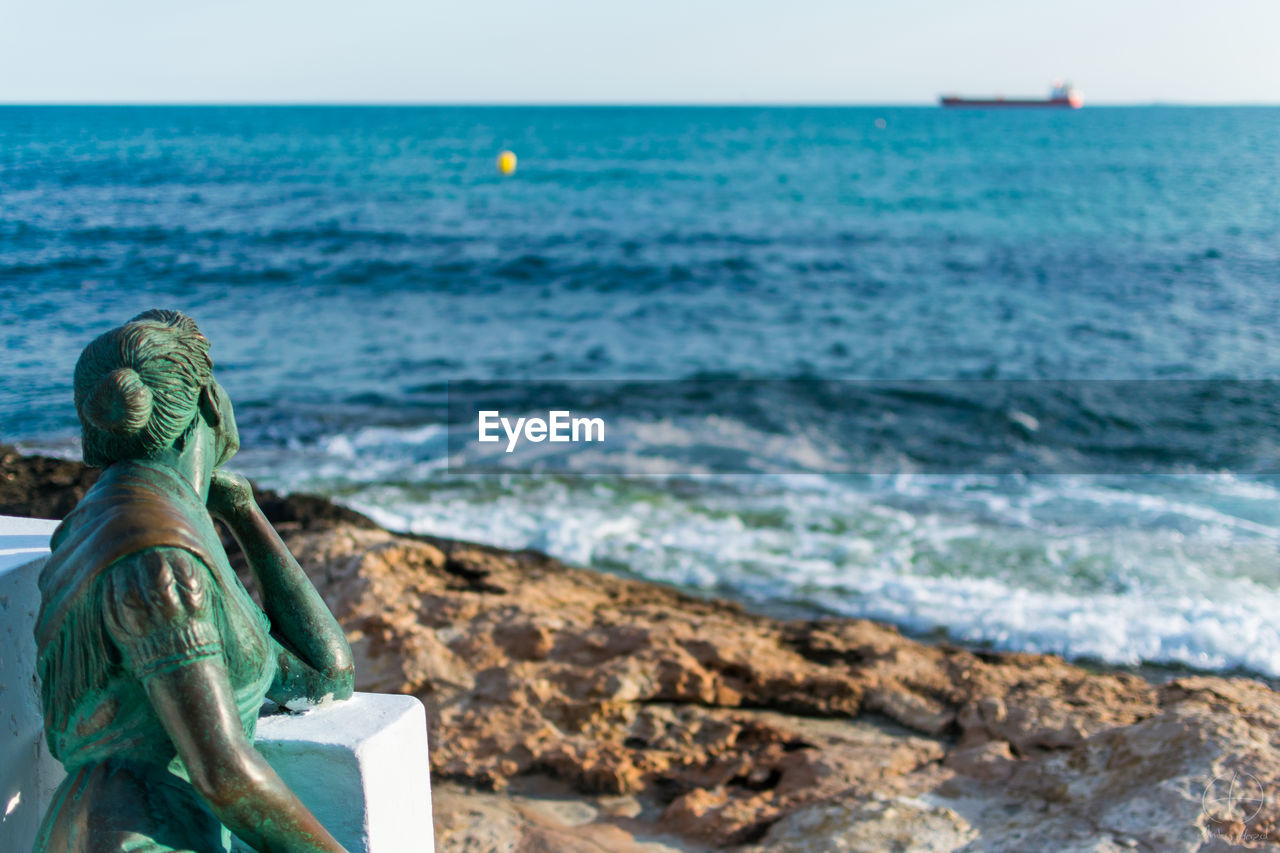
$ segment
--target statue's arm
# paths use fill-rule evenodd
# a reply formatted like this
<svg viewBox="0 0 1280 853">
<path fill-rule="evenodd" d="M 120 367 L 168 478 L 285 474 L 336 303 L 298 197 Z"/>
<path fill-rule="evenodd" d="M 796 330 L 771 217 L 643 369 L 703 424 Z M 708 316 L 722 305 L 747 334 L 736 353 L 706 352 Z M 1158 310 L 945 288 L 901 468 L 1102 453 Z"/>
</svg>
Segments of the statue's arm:
<svg viewBox="0 0 1280 853">
<path fill-rule="evenodd" d="M 354 690 L 354 670 L 350 647 L 340 626 L 315 588 L 254 500 L 247 479 L 220 469 L 213 474 L 208 503 L 211 513 L 225 523 L 242 550 L 262 594 L 263 606 L 283 647 L 280 657 L 281 683 L 286 694 L 317 699 L 329 696 L 340 699 L 348 698 Z"/>
<path fill-rule="evenodd" d="M 226 670 L 219 658 L 208 658 L 150 678 L 146 683 L 148 697 L 186 767 L 192 784 L 217 818 L 229 829 L 256 850 L 271 853 L 345 853 L 344 849 L 290 790 L 247 739 L 241 727 Z"/>
<path fill-rule="evenodd" d="M 113 564 L 104 579 L 102 602 L 106 629 L 124 667 L 140 681 L 157 716 L 188 771 L 193 786 L 221 822 L 257 850 L 290 853 L 336 853 L 344 851 L 256 751 L 244 733 L 225 660 L 225 641 L 214 610 L 219 590 L 209 570 L 189 551 L 168 547 L 146 550 Z"/>
</svg>

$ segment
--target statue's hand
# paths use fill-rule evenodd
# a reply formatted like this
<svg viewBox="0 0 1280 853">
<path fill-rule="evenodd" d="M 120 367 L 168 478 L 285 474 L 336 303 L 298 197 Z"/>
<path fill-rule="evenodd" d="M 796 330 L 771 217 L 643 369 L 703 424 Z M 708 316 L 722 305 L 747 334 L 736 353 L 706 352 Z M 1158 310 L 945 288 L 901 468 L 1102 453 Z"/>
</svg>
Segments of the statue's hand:
<svg viewBox="0 0 1280 853">
<path fill-rule="evenodd" d="M 246 478 L 238 474 L 220 468 L 213 471 L 211 478 L 206 506 L 213 516 L 229 523 L 243 518 L 256 508 L 251 485 Z"/>
</svg>

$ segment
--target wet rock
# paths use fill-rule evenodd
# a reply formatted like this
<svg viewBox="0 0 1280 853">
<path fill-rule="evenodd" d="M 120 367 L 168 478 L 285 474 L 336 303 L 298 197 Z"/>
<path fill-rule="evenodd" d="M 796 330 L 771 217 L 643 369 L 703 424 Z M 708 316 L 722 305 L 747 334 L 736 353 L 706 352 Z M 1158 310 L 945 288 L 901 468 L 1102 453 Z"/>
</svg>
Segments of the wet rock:
<svg viewBox="0 0 1280 853">
<path fill-rule="evenodd" d="M 33 518 L 60 519 L 72 510 L 88 489 L 97 479 L 99 472 L 79 462 L 34 455 L 24 456 L 11 446 L 0 444 L 0 514 Z"/>
<path fill-rule="evenodd" d="M 35 455 L 23 455 L 10 445 L 0 444 L 0 514 L 36 518 L 61 519 L 71 511 L 97 479 L 100 471 L 78 461 Z M 273 524 L 286 529 L 314 530 L 341 524 L 371 529 L 377 527 L 376 523 L 359 513 L 320 496 L 300 493 L 283 496 L 271 490 L 254 488 L 255 496 L 264 513 Z"/>
</svg>

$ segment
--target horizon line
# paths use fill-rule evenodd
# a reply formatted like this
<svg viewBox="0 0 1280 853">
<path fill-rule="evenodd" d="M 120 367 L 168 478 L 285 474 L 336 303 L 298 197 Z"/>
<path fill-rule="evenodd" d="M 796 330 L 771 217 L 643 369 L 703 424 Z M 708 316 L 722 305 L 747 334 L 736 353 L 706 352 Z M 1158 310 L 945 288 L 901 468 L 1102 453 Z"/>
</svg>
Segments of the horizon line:
<svg viewBox="0 0 1280 853">
<path fill-rule="evenodd" d="M 46 100 L 0 100 L 0 108 L 15 107 L 328 107 L 351 108 L 373 107 L 394 108 L 905 108 L 938 107 L 940 95 L 930 100 L 920 101 L 620 101 L 426 101 L 392 100 L 383 101 L 305 100 L 220 101 L 216 100 L 101 100 Z M 1080 109 L 1124 107 L 1280 107 L 1280 101 L 1230 101 L 1214 102 L 1161 100 L 1137 101 L 1099 101 L 1087 103 Z"/>
</svg>

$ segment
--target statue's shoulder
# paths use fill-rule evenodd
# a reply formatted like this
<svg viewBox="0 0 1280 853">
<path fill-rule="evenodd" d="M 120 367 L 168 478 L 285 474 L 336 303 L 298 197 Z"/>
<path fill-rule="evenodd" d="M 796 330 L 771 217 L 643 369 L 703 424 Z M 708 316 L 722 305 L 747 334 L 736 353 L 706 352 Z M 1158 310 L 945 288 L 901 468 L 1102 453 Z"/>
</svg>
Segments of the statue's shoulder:
<svg viewBox="0 0 1280 853">
<path fill-rule="evenodd" d="M 145 680 L 196 660 L 218 654 L 222 649 L 222 639 L 214 611 L 214 602 L 220 593 L 208 567 L 191 552 L 179 548 L 161 547 L 130 555 L 116 562 L 101 580 L 101 609 L 105 633 L 122 653 L 125 666 L 135 677 Z"/>
<path fill-rule="evenodd" d="M 121 560 L 155 549 L 173 549 L 188 552 L 210 567 L 220 546 L 212 521 L 191 490 L 175 474 L 169 475 L 157 466 L 118 463 L 109 467 L 55 532 L 51 542 L 51 554 L 39 578 L 42 600 L 41 634 L 52 633 L 73 600 L 90 591 L 106 569 Z"/>
</svg>

